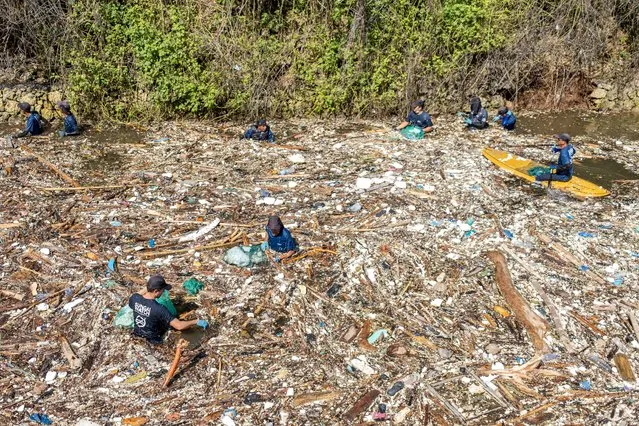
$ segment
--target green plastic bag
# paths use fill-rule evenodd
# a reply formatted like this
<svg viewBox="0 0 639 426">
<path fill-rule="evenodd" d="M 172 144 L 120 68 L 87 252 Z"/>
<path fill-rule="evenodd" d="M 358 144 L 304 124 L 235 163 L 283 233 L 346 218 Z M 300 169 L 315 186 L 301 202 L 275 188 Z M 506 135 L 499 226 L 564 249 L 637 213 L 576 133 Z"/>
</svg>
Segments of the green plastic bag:
<svg viewBox="0 0 639 426">
<path fill-rule="evenodd" d="M 542 174 L 551 173 L 551 169 L 549 167 L 541 166 L 535 166 L 528 170 L 528 174 L 531 176 L 535 176 L 536 177 L 542 175 Z"/>
<path fill-rule="evenodd" d="M 204 284 L 195 278 L 192 277 L 183 283 L 183 287 L 188 293 L 192 295 L 196 295 L 198 292 L 204 288 Z"/>
<path fill-rule="evenodd" d="M 128 328 L 132 329 L 134 324 L 134 319 L 133 310 L 127 305 L 126 305 L 120 309 L 116 315 L 113 321 L 113 325 L 117 327 Z"/>
<path fill-rule="evenodd" d="M 267 257 L 260 245 L 254 245 L 250 246 L 237 246 L 230 249 L 226 252 L 223 258 L 224 261 L 229 264 L 241 267 L 251 267 L 268 261 Z"/>
<path fill-rule="evenodd" d="M 158 298 L 155 300 L 159 303 L 167 308 L 172 315 L 177 316 L 177 311 L 170 298 L 168 290 L 164 290 L 163 294 Z"/>
<path fill-rule="evenodd" d="M 403 137 L 409 140 L 416 140 L 423 139 L 424 137 L 424 131 L 421 127 L 413 125 L 409 125 L 401 130 L 400 133 Z"/>
</svg>

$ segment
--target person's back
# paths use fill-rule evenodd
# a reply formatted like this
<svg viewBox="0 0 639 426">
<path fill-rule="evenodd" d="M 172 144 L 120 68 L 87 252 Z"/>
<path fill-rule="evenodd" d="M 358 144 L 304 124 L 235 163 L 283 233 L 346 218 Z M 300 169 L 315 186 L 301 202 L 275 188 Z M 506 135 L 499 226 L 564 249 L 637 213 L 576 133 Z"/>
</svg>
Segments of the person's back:
<svg viewBox="0 0 639 426">
<path fill-rule="evenodd" d="M 270 127 L 264 119 L 259 119 L 255 125 L 253 125 L 247 129 L 243 136 L 243 139 L 249 139 L 261 141 L 275 142 L 275 137 Z"/>
<path fill-rule="evenodd" d="M 482 106 L 480 98 L 476 97 L 473 97 L 470 102 L 470 115 L 466 122 L 467 125 L 472 128 L 481 129 L 488 127 L 487 118 L 488 120 L 488 114 L 486 110 Z"/>
<path fill-rule="evenodd" d="M 576 153 L 575 147 L 571 144 L 567 144 L 567 145 L 561 148 L 557 147 L 553 147 L 552 151 L 559 154 L 559 158 L 557 164 L 557 170 L 556 174 L 561 175 L 572 177 L 574 172 L 573 165 L 573 158 Z"/>
<path fill-rule="evenodd" d="M 136 293 L 131 296 L 129 300 L 129 307 L 134 311 L 134 327 L 133 334 L 146 339 L 151 343 L 156 344 L 162 343 L 164 334 L 168 331 L 170 322 L 175 318 L 168 310 L 168 309 L 159 303 L 154 299 L 149 299 L 140 294 Z"/>
<path fill-rule="evenodd" d="M 79 130 L 77 122 L 74 116 L 75 115 L 69 114 L 71 115 L 67 115 L 64 119 L 64 135 L 67 136 L 77 135 L 79 134 Z"/>
<path fill-rule="evenodd" d="M 36 112 L 32 111 L 27 120 L 26 129 L 30 134 L 34 136 L 42 134 L 43 131 L 41 121 L 40 115 Z"/>
</svg>

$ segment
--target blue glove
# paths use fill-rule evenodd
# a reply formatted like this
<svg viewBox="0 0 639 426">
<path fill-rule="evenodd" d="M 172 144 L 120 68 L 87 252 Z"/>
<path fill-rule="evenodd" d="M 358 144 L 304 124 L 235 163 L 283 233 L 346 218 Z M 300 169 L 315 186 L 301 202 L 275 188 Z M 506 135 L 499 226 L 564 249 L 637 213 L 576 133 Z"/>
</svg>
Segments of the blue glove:
<svg viewBox="0 0 639 426">
<path fill-rule="evenodd" d="M 501 116 L 497 115 L 499 116 L 495 116 L 492 121 L 494 122 L 498 122 L 501 118 Z"/>
<path fill-rule="evenodd" d="M 468 125 L 471 125 L 472 124 L 472 120 L 470 118 L 466 118 L 465 120 L 464 118 L 464 123 Z"/>
<path fill-rule="evenodd" d="M 208 326 L 209 325 L 207 321 L 202 319 L 198 319 L 196 325 L 202 328 L 202 329 L 206 329 Z"/>
<path fill-rule="evenodd" d="M 458 112 L 455 114 L 459 117 L 463 117 L 466 116 L 466 113 L 462 112 Z"/>
<path fill-rule="evenodd" d="M 61 130 L 57 132 L 57 133 L 59 137 L 63 137 L 66 136 L 66 135 L 65 131 Z"/>
<path fill-rule="evenodd" d="M 262 251 L 266 251 L 269 248 L 268 243 L 269 242 L 265 242 L 261 243 L 260 247 Z"/>
</svg>

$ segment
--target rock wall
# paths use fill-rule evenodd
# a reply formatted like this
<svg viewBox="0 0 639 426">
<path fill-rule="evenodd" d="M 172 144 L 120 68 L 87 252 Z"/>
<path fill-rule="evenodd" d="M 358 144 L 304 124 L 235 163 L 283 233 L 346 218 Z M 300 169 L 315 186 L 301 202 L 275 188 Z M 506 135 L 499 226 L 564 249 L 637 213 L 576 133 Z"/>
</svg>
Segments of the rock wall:
<svg viewBox="0 0 639 426">
<path fill-rule="evenodd" d="M 35 109 L 39 113 L 46 119 L 49 120 L 56 116 L 56 102 L 63 100 L 63 92 L 57 88 L 39 87 L 35 87 L 27 85 L 15 85 L 13 86 L 0 86 L 0 122 L 11 121 L 19 118 L 19 111 L 17 107 L 17 102 L 29 102 Z"/>
<path fill-rule="evenodd" d="M 637 79 L 627 84 L 616 84 L 605 82 L 595 82 L 597 87 L 589 95 L 593 105 L 594 109 L 600 110 L 619 111 L 628 111 L 639 112 L 639 79 Z"/>
</svg>

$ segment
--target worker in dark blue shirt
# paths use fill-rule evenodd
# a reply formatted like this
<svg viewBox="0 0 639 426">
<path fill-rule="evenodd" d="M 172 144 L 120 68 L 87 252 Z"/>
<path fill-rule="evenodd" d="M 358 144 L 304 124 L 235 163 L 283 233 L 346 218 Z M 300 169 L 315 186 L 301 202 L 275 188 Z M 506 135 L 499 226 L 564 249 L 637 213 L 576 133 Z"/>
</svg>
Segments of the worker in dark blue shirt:
<svg viewBox="0 0 639 426">
<path fill-rule="evenodd" d="M 298 251 L 298 245 L 289 230 L 285 228 L 279 216 L 270 216 L 266 228 L 267 240 L 268 248 L 278 253 L 275 257 L 276 262 L 291 256 Z"/>
<path fill-rule="evenodd" d="M 488 114 L 486 110 L 482 107 L 481 101 L 479 97 L 473 97 L 470 101 L 470 114 L 464 119 L 464 123 L 466 124 L 468 128 L 480 129 L 484 129 L 488 127 L 487 118 L 488 120 Z"/>
<path fill-rule="evenodd" d="M 23 116 L 27 117 L 26 128 L 14 136 L 17 138 L 40 135 L 43 131 L 40 115 L 36 112 L 32 110 L 32 108 L 30 104 L 26 102 L 21 102 L 17 104 Z"/>
<path fill-rule="evenodd" d="M 513 112 L 506 107 L 502 107 L 498 110 L 498 114 L 494 117 L 493 121 L 496 122 L 500 121 L 503 128 L 510 131 L 515 129 L 516 122 L 516 118 Z"/>
<path fill-rule="evenodd" d="M 398 131 L 410 125 L 419 127 L 426 133 L 430 133 L 433 129 L 433 123 L 431 118 L 429 114 L 423 110 L 425 104 L 423 100 L 418 100 L 420 101 L 415 101 L 412 105 L 412 109 L 406 118 L 396 129 Z"/>
<path fill-rule="evenodd" d="M 271 143 L 275 143 L 275 137 L 265 119 L 261 119 L 256 122 L 256 124 L 248 128 L 241 139 L 251 139 L 259 141 L 267 141 Z"/>
<path fill-rule="evenodd" d="M 567 182 L 573 177 L 573 158 L 576 152 L 575 148 L 570 144 L 571 138 L 567 133 L 554 135 L 554 137 L 557 141 L 557 145 L 552 148 L 553 153 L 559 153 L 559 158 L 556 165 L 551 165 L 551 173 L 546 173 L 536 176 L 536 181 L 554 181 Z M 552 169 L 557 172 L 552 173 Z"/>
<path fill-rule="evenodd" d="M 62 101 L 57 103 L 58 108 L 64 117 L 64 130 L 59 131 L 58 134 L 61 137 L 79 135 L 80 131 L 76 119 L 72 113 L 70 105 L 67 101 Z"/>
</svg>

